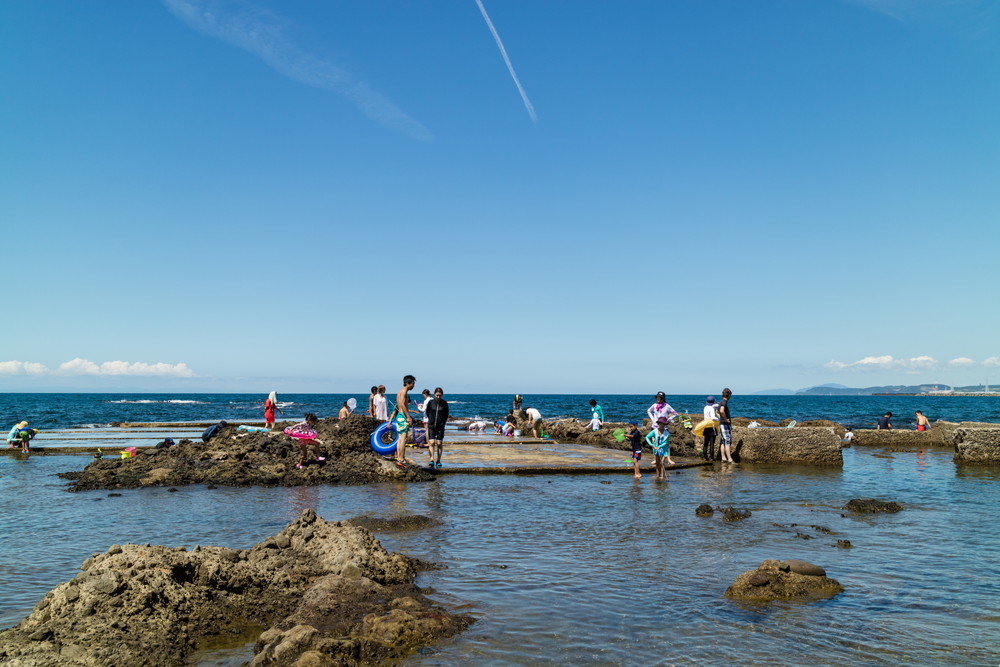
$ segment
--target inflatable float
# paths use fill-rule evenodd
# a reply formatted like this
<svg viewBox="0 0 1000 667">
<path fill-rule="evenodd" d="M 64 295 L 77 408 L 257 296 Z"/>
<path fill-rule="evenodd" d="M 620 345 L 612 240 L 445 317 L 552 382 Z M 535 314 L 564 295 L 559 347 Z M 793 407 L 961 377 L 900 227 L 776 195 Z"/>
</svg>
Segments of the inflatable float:
<svg viewBox="0 0 1000 667">
<path fill-rule="evenodd" d="M 394 454 L 396 450 L 396 445 L 399 438 L 399 434 L 395 424 L 391 422 L 387 422 L 380 425 L 370 436 L 370 445 L 375 452 L 382 455 Z M 391 441 L 386 440 L 391 437 Z"/>
<path fill-rule="evenodd" d="M 720 422 L 713 420 L 706 420 L 701 421 L 693 427 L 692 433 L 696 436 L 700 437 L 704 437 L 703 434 L 704 430 L 708 428 L 717 428 Z"/>
<path fill-rule="evenodd" d="M 258 432 L 267 432 L 271 430 L 266 427 L 262 427 L 243 425 L 239 425 L 237 428 L 238 431 L 253 433 Z"/>
<path fill-rule="evenodd" d="M 304 440 L 309 440 L 316 439 L 318 435 L 316 431 L 312 429 L 303 428 L 297 429 L 293 426 L 284 429 L 285 434 L 291 437 Z"/>
</svg>

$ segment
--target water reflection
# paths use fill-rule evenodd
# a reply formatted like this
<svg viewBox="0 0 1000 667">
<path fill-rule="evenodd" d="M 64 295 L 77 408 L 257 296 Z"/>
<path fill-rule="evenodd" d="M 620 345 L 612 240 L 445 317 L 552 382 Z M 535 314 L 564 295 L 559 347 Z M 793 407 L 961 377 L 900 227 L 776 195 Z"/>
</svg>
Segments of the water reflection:
<svg viewBox="0 0 1000 667">
<path fill-rule="evenodd" d="M 782 663 L 802 654 L 818 664 L 958 662 L 992 664 L 1000 648 L 1000 540 L 995 538 L 995 508 L 1000 502 L 1000 469 L 953 465 L 949 452 L 899 453 L 893 460 L 845 449 L 844 469 L 745 465 L 681 471 L 658 485 L 649 474 L 637 481 L 623 474 L 604 477 L 443 477 L 431 484 L 251 489 L 188 487 L 171 494 L 164 489 L 126 490 L 119 499 L 102 492 L 67 494 L 53 472 L 70 468 L 65 457 L 33 457 L 28 465 L 0 458 L 0 473 L 9 489 L 45 512 L 0 511 L 0 622 L 14 625 L 49 588 L 72 577 L 85 557 L 114 543 L 213 544 L 245 548 L 275 533 L 305 508 L 313 507 L 329 521 L 365 514 L 384 517 L 423 513 L 442 522 L 423 530 L 379 533 L 384 546 L 447 567 L 422 573 L 418 581 L 448 605 L 465 606 L 480 620 L 464 634 L 409 660 L 411 664 L 534 663 Z M 741 604 L 722 596 L 735 577 L 768 558 L 798 558 L 822 565 L 847 588 L 845 594 L 817 603 Z M 850 515 L 842 506 L 856 496 L 900 501 L 905 510 L 895 515 Z M 693 510 L 702 503 L 752 509 L 752 517 L 727 525 L 719 515 L 696 517 Z M 837 549 L 836 539 L 851 540 L 854 549 Z M 835 536 L 810 528 L 821 525 Z"/>
</svg>

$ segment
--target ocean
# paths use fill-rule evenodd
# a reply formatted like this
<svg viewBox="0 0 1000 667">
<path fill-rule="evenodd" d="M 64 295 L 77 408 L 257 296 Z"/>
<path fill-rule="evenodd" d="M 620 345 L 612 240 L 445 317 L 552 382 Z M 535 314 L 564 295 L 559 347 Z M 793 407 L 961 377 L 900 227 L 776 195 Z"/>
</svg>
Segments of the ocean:
<svg viewBox="0 0 1000 667">
<path fill-rule="evenodd" d="M 85 467 L 89 456 L 0 457 L 0 627 L 15 625 L 50 588 L 73 577 L 84 559 L 119 542 L 247 547 L 275 533 L 307 507 L 330 521 L 361 515 L 427 514 L 441 523 L 419 531 L 376 534 L 385 546 L 442 566 L 417 577 L 435 599 L 478 619 L 466 632 L 407 659 L 413 665 L 519 664 L 724 664 L 995 665 L 1000 663 L 1000 542 L 995 529 L 1000 496 L 1000 467 L 955 466 L 949 451 L 899 452 L 846 448 L 843 468 L 749 465 L 675 471 L 666 484 L 627 475 L 506 477 L 450 476 L 424 484 L 387 483 L 358 487 L 258 488 L 154 488 L 122 491 L 119 498 L 102 491 L 69 493 L 56 473 Z M 0 413 L 12 424 L 23 418 L 40 428 L 96 427 L 119 421 L 261 420 L 263 395 L 0 394 Z M 1000 421 L 1000 399 L 988 397 L 735 397 L 734 414 L 773 420 L 827 418 L 855 427 L 869 426 L 887 409 L 897 414 L 896 427 L 911 427 L 916 408 L 935 419 Z M 840 596 L 819 602 L 755 605 L 731 601 L 722 594 L 735 578 L 767 558 L 797 558 L 821 565 L 847 589 Z M 450 395 L 456 416 L 493 418 L 505 415 L 512 395 Z M 349 395 L 279 395 L 291 419 L 309 411 L 332 416 Z M 525 396 L 545 417 L 589 415 L 588 396 Z M 652 396 L 596 396 L 611 419 L 640 419 Z M 896 515 L 852 515 L 841 508 L 856 496 L 901 502 L 905 509 Z M 250 659 L 250 648 L 239 645 L 198 654 L 193 664 L 234 665 Z M 750 509 L 753 516 L 732 525 L 693 514 L 699 503 Z M 678 410 L 700 411 L 703 396 L 667 397 Z M 836 540 L 851 540 L 852 549 L 837 548 Z M 367 393 L 353 395 L 364 407 Z"/>
<path fill-rule="evenodd" d="M 95 428 L 114 422 L 262 421 L 265 394 L 179 394 L 9 393 L 0 395 L 0 426 L 25 420 L 38 429 Z M 730 401 L 734 415 L 780 421 L 787 418 L 796 420 L 829 419 L 854 428 L 873 428 L 878 417 L 888 410 L 894 413 L 896 427 L 914 427 L 914 411 L 920 410 L 932 420 L 1000 422 L 1000 397 L 896 396 L 737 396 Z M 654 395 L 650 395 L 525 395 L 523 407 L 537 407 L 545 418 L 572 417 L 590 419 L 588 400 L 594 398 L 601 404 L 609 421 L 641 420 Z M 298 421 L 308 411 L 321 417 L 336 417 L 345 400 L 356 398 L 359 412 L 367 408 L 368 392 L 351 394 L 278 394 L 283 413 L 279 418 Z M 501 418 L 511 408 L 513 394 L 446 394 L 452 416 L 463 417 Z M 706 396 L 671 395 L 666 399 L 677 411 L 701 413 Z M 411 397 L 420 398 L 418 390 Z"/>
</svg>

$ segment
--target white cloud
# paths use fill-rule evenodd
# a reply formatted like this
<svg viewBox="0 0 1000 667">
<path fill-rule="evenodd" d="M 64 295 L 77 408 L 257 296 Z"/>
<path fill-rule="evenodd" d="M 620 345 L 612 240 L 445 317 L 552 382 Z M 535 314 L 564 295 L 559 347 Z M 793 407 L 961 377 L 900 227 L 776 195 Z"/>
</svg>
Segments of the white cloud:
<svg viewBox="0 0 1000 667">
<path fill-rule="evenodd" d="M 949 365 L 959 367 L 968 367 L 973 366 L 977 363 L 975 361 L 969 358 L 965 357 L 961 357 L 950 360 L 948 363 Z"/>
<path fill-rule="evenodd" d="M 163 4 L 175 15 L 193 29 L 252 53 L 278 73 L 303 84 L 337 93 L 347 98 L 367 116 L 386 126 L 403 131 L 417 139 L 428 141 L 432 139 L 430 132 L 420 123 L 403 112 L 381 94 L 369 88 L 365 82 L 357 80 L 345 70 L 303 51 L 286 36 L 283 24 L 289 23 L 280 17 L 242 3 L 236 4 L 213 0 L 162 0 Z"/>
<path fill-rule="evenodd" d="M 996 367 L 1000 366 L 1000 357 L 993 356 L 995 357 L 990 357 L 986 359 L 981 364 L 986 367 Z"/>
<path fill-rule="evenodd" d="M 0 375 L 42 375 L 48 373 L 49 369 L 43 364 L 32 362 L 10 361 L 0 362 Z"/>
<path fill-rule="evenodd" d="M 865 357 L 855 362 L 843 362 L 832 360 L 826 363 L 825 367 L 833 370 L 846 371 L 903 371 L 911 373 L 937 368 L 938 363 L 934 358 L 925 355 L 904 359 L 897 359 L 890 355 Z"/>
<path fill-rule="evenodd" d="M 179 377 L 194 377 L 194 373 L 185 363 L 169 364 L 160 362 L 151 364 L 140 362 L 111 361 L 98 364 L 82 358 L 76 358 L 60 365 L 57 372 L 64 375 L 121 376 L 119 375 L 140 376 Z"/>
</svg>

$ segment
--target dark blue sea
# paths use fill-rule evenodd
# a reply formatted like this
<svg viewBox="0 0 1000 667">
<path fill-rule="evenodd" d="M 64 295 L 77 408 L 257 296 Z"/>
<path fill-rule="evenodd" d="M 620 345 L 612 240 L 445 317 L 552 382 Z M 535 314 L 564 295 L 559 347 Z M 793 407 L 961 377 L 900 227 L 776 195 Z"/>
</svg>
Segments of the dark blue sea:
<svg viewBox="0 0 1000 667">
<path fill-rule="evenodd" d="M 70 493 L 56 473 L 85 467 L 89 456 L 0 456 L 0 628 L 16 624 L 50 588 L 73 577 L 82 561 L 118 542 L 248 547 L 274 533 L 308 507 L 330 521 L 366 514 L 378 516 L 428 515 L 440 523 L 420 531 L 376 534 L 385 546 L 442 566 L 420 574 L 417 582 L 442 603 L 478 619 L 465 633 L 420 652 L 405 663 L 417 665 L 513 664 L 704 665 L 1000 665 L 1000 540 L 996 528 L 1000 497 L 1000 467 L 956 466 L 949 451 L 894 452 L 856 448 L 844 449 L 844 467 L 749 465 L 678 470 L 664 483 L 629 475 L 500 477 L 455 475 L 420 484 L 387 483 L 356 487 L 260 488 L 152 488 L 123 491 L 120 497 L 101 491 Z M 0 394 L 0 412 L 9 424 L 24 419 L 41 428 L 96 427 L 119 421 L 260 421 L 264 395 Z M 976 397 L 736 397 L 733 402 L 735 415 L 775 420 L 825 418 L 856 427 L 868 426 L 887 409 L 897 414 L 896 427 L 910 427 L 917 408 L 933 419 L 1000 421 L 1000 399 Z M 723 596 L 733 579 L 768 558 L 797 558 L 819 564 L 846 588 L 840 596 L 817 602 L 739 603 Z M 511 395 L 450 395 L 457 416 L 499 417 L 506 413 Z M 588 417 L 588 396 L 527 396 L 524 405 L 537 407 L 546 417 Z M 289 419 L 308 411 L 333 416 L 349 395 L 279 395 Z M 597 396 L 611 419 L 640 419 L 652 396 Z M 899 514 L 852 516 L 842 506 L 857 496 L 895 500 L 905 507 Z M 238 646 L 196 655 L 194 665 L 237 665 L 253 657 L 249 646 Z M 693 514 L 699 503 L 751 509 L 752 517 L 732 524 Z M 704 396 L 674 396 L 667 398 L 678 410 L 700 411 Z M 850 540 L 852 549 L 837 548 L 836 540 Z M 365 407 L 367 393 L 353 396 Z"/>
<path fill-rule="evenodd" d="M 169 422 L 226 420 L 231 422 L 263 420 L 264 394 L 134 394 L 52 393 L 24 394 L 0 394 L 0 426 L 26 420 L 33 427 L 44 429 L 105 426 L 113 422 Z M 894 412 L 896 427 L 912 427 L 915 423 L 914 412 L 921 409 L 931 420 L 1000 422 L 1000 397 L 851 396 L 847 397 L 809 396 L 736 396 L 731 401 L 733 415 L 780 421 L 787 418 L 796 420 L 829 419 L 854 428 L 874 427 L 877 418 L 887 411 Z M 536 407 L 545 418 L 569 417 L 590 418 L 589 399 L 596 399 L 603 407 L 608 421 L 640 420 L 653 399 L 652 395 L 548 395 L 524 395 L 524 407 Z M 298 420 L 308 411 L 322 417 L 335 417 L 346 399 L 356 398 L 359 412 L 367 408 L 368 392 L 354 394 L 278 394 L 283 411 L 279 418 Z M 512 403 L 513 394 L 447 394 L 452 416 L 498 418 L 506 414 Z M 680 412 L 701 412 L 706 396 L 677 395 L 666 400 Z M 411 397 L 420 398 L 416 390 Z"/>
</svg>

